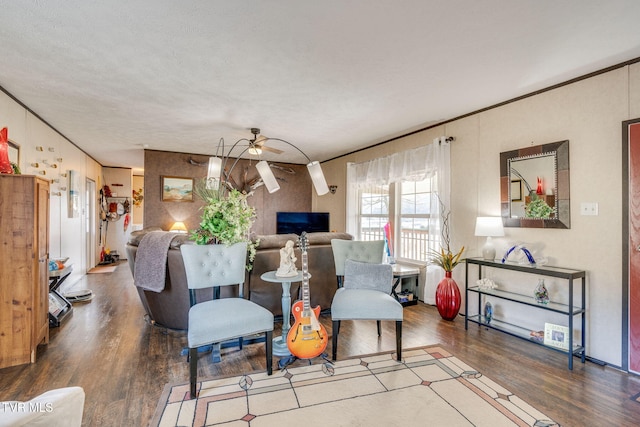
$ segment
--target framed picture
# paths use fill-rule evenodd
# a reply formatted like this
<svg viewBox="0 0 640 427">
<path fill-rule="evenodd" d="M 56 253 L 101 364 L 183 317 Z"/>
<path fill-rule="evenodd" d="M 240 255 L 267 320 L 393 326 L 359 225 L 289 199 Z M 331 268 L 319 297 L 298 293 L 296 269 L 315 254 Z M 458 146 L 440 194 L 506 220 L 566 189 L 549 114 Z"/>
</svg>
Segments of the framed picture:
<svg viewBox="0 0 640 427">
<path fill-rule="evenodd" d="M 79 172 L 74 170 L 69 170 L 68 173 L 68 218 L 78 218 L 80 215 L 81 204 L 80 195 L 80 179 Z"/>
<path fill-rule="evenodd" d="M 545 323 L 544 338 L 544 344 L 550 346 L 562 349 L 568 351 L 569 349 L 569 337 L 570 332 L 568 327 L 553 324 L 549 323 Z"/>
<path fill-rule="evenodd" d="M 162 201 L 171 202 L 193 202 L 193 195 L 194 179 L 191 178 L 168 176 L 161 176 L 161 181 L 162 187 L 161 192 Z"/>
<path fill-rule="evenodd" d="M 511 180 L 511 201 L 522 201 L 522 180 L 518 179 L 514 180 Z"/>
</svg>

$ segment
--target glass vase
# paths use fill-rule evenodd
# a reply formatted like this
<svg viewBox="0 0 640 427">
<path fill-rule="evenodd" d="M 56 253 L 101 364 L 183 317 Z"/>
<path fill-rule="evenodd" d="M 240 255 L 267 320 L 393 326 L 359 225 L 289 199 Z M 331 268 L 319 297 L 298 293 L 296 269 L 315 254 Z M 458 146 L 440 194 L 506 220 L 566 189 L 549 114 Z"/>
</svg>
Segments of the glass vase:
<svg viewBox="0 0 640 427">
<path fill-rule="evenodd" d="M 548 304 L 549 302 L 549 297 L 547 288 L 546 288 L 544 283 L 544 279 L 539 279 L 538 284 L 535 289 L 534 291 L 534 295 L 537 303 L 544 304 Z"/>
</svg>

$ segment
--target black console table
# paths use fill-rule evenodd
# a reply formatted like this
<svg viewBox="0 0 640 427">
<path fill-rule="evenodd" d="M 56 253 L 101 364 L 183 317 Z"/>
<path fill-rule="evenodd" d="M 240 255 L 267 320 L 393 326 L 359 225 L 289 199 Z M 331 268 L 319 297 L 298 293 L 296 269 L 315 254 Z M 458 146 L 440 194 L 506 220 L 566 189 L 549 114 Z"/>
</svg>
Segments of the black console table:
<svg viewBox="0 0 640 427">
<path fill-rule="evenodd" d="M 466 258 L 465 277 L 465 330 L 470 322 L 539 344 L 551 349 L 568 353 L 568 369 L 573 369 L 573 355 L 581 356 L 581 362 L 585 363 L 585 341 L 586 325 L 585 321 L 586 291 L 586 276 L 585 271 L 559 267 L 526 265 L 509 262 L 504 263 L 484 260 L 483 258 Z M 488 321 L 482 314 L 481 301 L 483 296 L 507 301 L 561 314 L 567 316 L 568 326 L 568 350 L 563 349 L 537 341 L 532 340 L 531 333 L 529 329 L 507 322 L 508 319 L 492 319 Z M 477 265 L 478 279 L 483 279 L 483 267 L 514 271 L 546 277 L 552 277 L 567 280 L 568 288 L 568 304 L 551 301 L 547 304 L 538 303 L 533 296 L 520 294 L 500 289 L 485 289 L 475 285 L 475 281 L 469 277 L 469 265 Z M 574 343 L 574 319 L 577 315 L 581 324 L 581 340 L 579 344 Z M 581 279 L 581 299 L 576 303 L 574 296 L 574 283 L 575 279 Z M 470 299 L 475 293 L 477 301 L 477 314 L 469 314 Z"/>
<path fill-rule="evenodd" d="M 49 271 L 49 323 L 50 327 L 58 327 L 64 319 L 72 313 L 73 309 L 72 305 L 63 295 L 58 292 L 60 285 L 66 280 L 73 270 L 73 264 L 65 266 L 65 269 Z"/>
</svg>

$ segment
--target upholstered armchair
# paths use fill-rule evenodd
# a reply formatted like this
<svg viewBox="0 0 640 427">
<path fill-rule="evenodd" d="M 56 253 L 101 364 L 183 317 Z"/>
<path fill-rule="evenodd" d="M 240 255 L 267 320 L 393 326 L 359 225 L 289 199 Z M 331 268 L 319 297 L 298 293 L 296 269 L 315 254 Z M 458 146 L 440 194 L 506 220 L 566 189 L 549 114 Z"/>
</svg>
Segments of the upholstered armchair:
<svg viewBox="0 0 640 427">
<path fill-rule="evenodd" d="M 259 305 L 242 297 L 242 285 L 245 281 L 247 244 L 243 242 L 228 246 L 224 245 L 183 245 L 181 249 L 192 306 L 189 311 L 187 339 L 188 337 L 190 373 L 190 388 L 191 398 L 196 398 L 197 361 L 198 355 L 197 348 L 251 335 L 264 333 L 267 371 L 268 375 L 272 375 L 272 336 L 274 317 L 270 311 Z M 240 297 L 216 299 L 196 303 L 195 290 L 205 288 L 229 286 L 238 285 L 240 289 Z"/>
<path fill-rule="evenodd" d="M 397 360 L 401 361 L 403 307 L 391 294 L 393 275 L 392 266 L 388 264 L 365 263 L 347 259 L 344 263 L 344 276 L 343 285 L 334 296 L 331 308 L 333 330 L 332 345 L 332 359 L 336 361 L 339 331 L 342 320 L 376 320 L 378 325 L 378 336 L 381 336 L 380 320 L 391 320 L 396 322 L 396 346 Z"/>
</svg>

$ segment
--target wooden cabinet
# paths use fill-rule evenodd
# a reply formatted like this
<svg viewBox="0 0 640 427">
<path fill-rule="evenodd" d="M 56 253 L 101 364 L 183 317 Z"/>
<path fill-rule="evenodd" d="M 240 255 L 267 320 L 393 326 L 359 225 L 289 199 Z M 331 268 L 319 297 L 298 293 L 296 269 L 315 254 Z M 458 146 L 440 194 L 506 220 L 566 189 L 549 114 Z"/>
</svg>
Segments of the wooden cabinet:
<svg viewBox="0 0 640 427">
<path fill-rule="evenodd" d="M 49 198 L 49 181 L 37 177 L 26 175 L 0 175 L 0 368 L 35 362 L 37 345 L 49 342 L 48 297 Z"/>
</svg>

